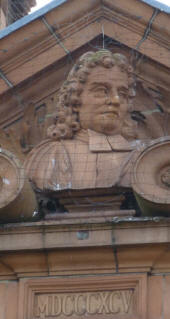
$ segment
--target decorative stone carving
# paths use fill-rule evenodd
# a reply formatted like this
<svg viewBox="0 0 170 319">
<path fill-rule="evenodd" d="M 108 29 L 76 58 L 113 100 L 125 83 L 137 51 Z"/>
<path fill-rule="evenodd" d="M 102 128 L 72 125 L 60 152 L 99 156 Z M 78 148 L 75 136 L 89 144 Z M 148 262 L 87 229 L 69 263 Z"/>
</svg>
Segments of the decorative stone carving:
<svg viewBox="0 0 170 319">
<path fill-rule="evenodd" d="M 55 318 L 59 316 L 67 317 L 74 316 L 102 315 L 106 315 L 106 317 L 110 315 L 114 316 L 116 314 L 122 315 L 133 314 L 134 310 L 133 308 L 134 306 L 133 302 L 134 298 L 134 290 L 118 290 L 99 292 L 83 293 L 55 294 L 37 294 L 35 298 L 34 313 L 36 318 L 49 318 L 54 316 Z"/>
<path fill-rule="evenodd" d="M 166 187 L 170 187 L 170 167 L 167 168 L 167 166 L 163 172 L 162 171 L 161 177 L 161 181 Z"/>
<path fill-rule="evenodd" d="M 131 118 L 132 104 L 132 100 L 135 94 L 135 88 L 132 68 L 128 63 L 126 57 L 120 54 L 113 54 L 105 49 L 97 52 L 88 52 L 82 56 L 70 72 L 66 82 L 63 85 L 60 92 L 57 105 L 57 116 L 53 125 L 49 127 L 48 132 L 49 139 L 44 141 L 39 145 L 29 154 L 26 165 L 26 169 L 29 177 L 39 190 L 59 191 L 67 189 L 92 189 L 106 187 L 111 187 L 115 185 L 129 186 L 129 177 L 125 175 L 132 152 L 136 146 L 136 139 L 138 139 L 137 122 Z M 140 122 L 140 113 L 136 112 L 138 116 Z"/>
<path fill-rule="evenodd" d="M 23 155 L 19 146 L 19 145 L 12 134 L 7 134 L 1 130 L 0 133 L 0 222 L 35 220 L 37 216 L 36 209 L 37 211 L 37 205 L 34 193 L 25 175 L 23 164 Z"/>
<path fill-rule="evenodd" d="M 44 103 L 37 108 L 36 109 L 34 103 L 30 103 L 26 106 L 24 110 L 24 114 L 23 119 L 20 126 L 20 145 L 23 152 L 24 153 L 28 153 L 34 146 L 34 145 L 38 144 L 41 139 L 43 139 L 44 135 L 45 118 L 46 114 L 46 107 L 45 103 Z"/>
<path fill-rule="evenodd" d="M 144 214 L 161 215 L 165 216 L 169 216 L 170 212 L 170 151 L 170 137 L 163 137 L 154 141 L 150 142 L 150 145 L 146 147 L 146 146 L 136 153 L 136 160 L 134 163 L 132 174 L 132 186 L 136 194 L 137 199 L 140 207 Z"/>
<path fill-rule="evenodd" d="M 28 181 L 26 179 L 23 166 L 16 156 L 10 152 L 1 148 L 0 151 L 0 221 L 19 221 L 34 220 L 36 213 L 36 208 L 37 206 L 35 196 Z"/>
<path fill-rule="evenodd" d="M 145 275 L 136 275 L 126 276 L 123 275 L 119 276 L 82 277 L 76 278 L 58 278 L 38 280 L 27 279 L 22 281 L 20 285 L 20 293 L 23 298 L 23 303 L 20 303 L 19 316 L 24 319 L 29 318 L 31 319 L 36 318 L 44 319 L 47 318 L 69 318 L 81 318 L 103 316 L 109 319 L 118 317 L 125 319 L 142 317 L 144 319 L 146 315 L 146 279 Z"/>
<path fill-rule="evenodd" d="M 68 211 L 75 212 L 87 211 L 89 206 L 96 211 L 97 204 L 101 204 L 100 197 L 107 194 L 107 198 L 102 205 L 102 209 L 120 209 L 125 198 L 122 188 L 126 190 L 132 186 L 136 190 L 135 182 L 131 182 L 131 174 L 138 149 L 156 136 L 156 130 L 151 134 L 148 122 L 148 110 L 141 112 L 135 109 L 133 102 L 136 84 L 132 68 L 123 54 L 114 54 L 107 50 L 101 50 L 97 52 L 88 52 L 81 56 L 70 72 L 67 79 L 61 88 L 56 107 L 56 117 L 53 124 L 47 130 L 48 138 L 33 149 L 28 155 L 25 167 L 28 175 L 39 195 L 43 193 L 49 198 L 49 193 L 52 200 L 57 198 L 59 210 L 64 206 Z M 164 188 L 169 186 L 168 170 L 162 172 L 162 176 L 159 180 Z M 162 127 L 161 120 L 157 128 L 159 137 L 162 133 Z M 157 111 L 151 110 L 151 123 L 155 126 L 155 120 L 152 114 Z M 84 199 L 85 190 L 87 195 L 92 194 L 86 203 Z M 68 201 L 68 190 L 70 195 Z M 141 92 L 144 90 L 141 85 Z M 55 207 L 54 211 L 59 212 Z"/>
</svg>

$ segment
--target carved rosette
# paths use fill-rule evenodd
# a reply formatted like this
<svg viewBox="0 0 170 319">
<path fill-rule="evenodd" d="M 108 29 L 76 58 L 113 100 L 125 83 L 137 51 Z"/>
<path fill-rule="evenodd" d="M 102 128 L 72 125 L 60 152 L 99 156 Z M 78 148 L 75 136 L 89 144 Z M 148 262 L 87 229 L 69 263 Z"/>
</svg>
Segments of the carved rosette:
<svg viewBox="0 0 170 319">
<path fill-rule="evenodd" d="M 144 214 L 159 215 L 163 215 L 167 216 L 170 215 L 170 137 L 165 137 L 156 140 L 149 145 L 138 152 L 137 158 L 134 164 L 132 174 L 132 186 L 136 196 L 139 205 L 143 213 Z"/>
<path fill-rule="evenodd" d="M 21 221 L 32 220 L 35 214 L 36 208 L 36 201 L 35 196 L 28 181 L 25 176 L 24 169 L 20 161 L 14 154 L 7 150 L 0 148 L 0 222 L 7 221 Z"/>
</svg>

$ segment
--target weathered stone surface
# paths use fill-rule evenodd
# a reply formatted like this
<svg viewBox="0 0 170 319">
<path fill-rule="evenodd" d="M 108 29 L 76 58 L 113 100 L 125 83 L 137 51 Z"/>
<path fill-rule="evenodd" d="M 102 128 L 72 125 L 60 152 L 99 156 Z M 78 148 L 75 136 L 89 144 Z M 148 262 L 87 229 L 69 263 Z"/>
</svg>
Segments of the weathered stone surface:
<svg viewBox="0 0 170 319">
<path fill-rule="evenodd" d="M 145 215 L 161 215 L 168 216 L 170 213 L 170 202 L 169 198 L 170 194 L 170 160 L 169 155 L 170 141 L 170 137 L 163 137 L 152 142 L 148 142 L 148 146 L 140 149 L 136 155 L 136 159 L 134 162 L 134 166 L 132 172 L 132 187 L 136 193 L 137 199 L 141 209 Z"/>
<path fill-rule="evenodd" d="M 120 311 L 126 319 L 127 303 L 121 303 L 135 290 L 131 280 L 137 274 L 138 278 L 145 277 L 144 284 L 138 294 L 133 295 L 134 306 L 129 308 L 132 312 L 136 310 L 133 318 L 169 319 L 170 278 L 169 227 L 169 219 L 151 218 L 136 219 L 132 217 L 134 212 L 130 211 L 131 216 L 120 221 L 122 217 L 117 218 L 109 212 L 98 209 L 89 216 L 82 210 L 89 199 L 87 192 L 80 198 L 77 193 L 73 199 L 80 200 L 82 217 L 75 212 L 68 214 L 55 214 L 55 219 L 32 223 L 23 223 L 3 225 L 0 229 L 0 319 L 23 319 L 23 313 L 29 319 L 35 318 L 34 309 L 39 316 L 49 318 L 53 313 L 56 317 L 55 300 L 62 300 L 62 311 L 67 315 L 77 308 L 75 300 L 80 299 L 80 312 L 85 304 L 87 316 L 99 317 L 100 313 L 88 315 L 88 312 L 99 312 L 102 304 L 102 317 L 109 316 L 108 311 Z M 11 127 L 15 130 L 25 154 L 45 139 L 47 128 L 53 124 L 52 117 L 56 115 L 58 92 L 71 68 L 71 64 L 91 48 L 107 46 L 113 53 L 119 51 L 135 64 L 136 94 L 132 116 L 138 127 L 137 132 L 142 140 L 153 139 L 170 134 L 169 123 L 169 68 L 170 64 L 169 43 L 169 16 L 161 11 L 150 21 L 155 9 L 137 0 L 102 0 L 87 1 L 70 0 L 44 15 L 56 34 L 50 34 L 42 19 L 35 20 L 5 37 L 1 41 L 0 60 L 1 70 L 12 84 L 10 88 L 3 78 L 0 79 L 1 111 L 0 126 L 7 130 Z M 75 210 L 72 200 L 64 195 L 61 202 Z M 163 172 L 162 180 L 166 187 L 169 183 L 169 170 Z M 116 193 L 114 205 L 118 208 L 121 199 Z M 102 278 L 109 279 L 110 289 L 103 284 Z M 98 147 L 97 137 L 93 135 L 97 143 L 90 143 L 90 148 L 94 145 L 97 153 Z M 63 283 L 64 291 L 57 290 L 59 281 Z M 96 285 L 90 286 L 91 277 L 95 277 Z M 89 280 L 84 290 L 81 283 L 88 278 Z M 95 198 L 92 204 L 96 203 L 99 197 L 103 198 L 100 192 Z M 137 306 L 137 300 L 142 306 L 141 314 Z M 80 283 L 78 289 L 74 284 L 77 279 Z M 146 38 L 142 38 L 147 29 L 149 32 Z M 119 280 L 119 285 L 115 287 L 115 280 Z M 101 281 L 102 285 L 93 295 Z M 112 304 L 110 301 L 110 295 L 114 296 Z M 118 318 L 122 315 L 111 313 Z M 55 41 L 58 36 L 61 41 Z M 54 284 L 54 291 L 50 290 Z M 92 308 L 92 301 L 96 307 Z M 108 146 L 104 145 L 106 152 Z M 112 276 L 114 283 L 110 280 Z"/>
<path fill-rule="evenodd" d="M 43 142 L 29 154 L 28 160 L 26 162 L 26 170 L 29 177 L 39 190 L 56 191 L 75 189 L 108 188 L 116 185 L 127 186 L 131 186 L 128 177 L 122 182 L 123 177 L 126 173 L 127 168 L 130 157 L 129 152 L 135 149 L 136 145 L 135 139 L 138 139 L 137 125 L 136 121 L 131 118 L 132 100 L 135 94 L 133 70 L 128 63 L 125 56 L 118 54 L 113 54 L 107 50 L 103 50 L 96 52 L 88 52 L 81 57 L 70 72 L 66 81 L 60 91 L 56 108 L 57 119 L 55 124 L 49 127 L 47 132 L 49 140 Z M 139 122 L 142 116 L 139 112 Z"/>
<path fill-rule="evenodd" d="M 21 306 L 19 310 L 19 318 L 33 318 L 34 316 L 37 318 L 48 318 L 61 316 L 63 318 L 79 316 L 85 318 L 89 316 L 95 318 L 99 315 L 103 315 L 107 318 L 118 318 L 118 316 L 122 316 L 122 318 L 129 318 L 129 315 L 146 318 L 146 275 L 132 275 L 130 276 L 122 276 L 123 282 L 117 277 L 112 276 L 108 277 L 101 276 L 99 281 L 99 277 L 76 278 L 68 280 L 64 279 L 53 280 L 49 279 L 40 281 L 36 280 L 23 280 L 20 285 L 20 293 L 23 294 L 24 302 L 24 308 Z"/>
</svg>

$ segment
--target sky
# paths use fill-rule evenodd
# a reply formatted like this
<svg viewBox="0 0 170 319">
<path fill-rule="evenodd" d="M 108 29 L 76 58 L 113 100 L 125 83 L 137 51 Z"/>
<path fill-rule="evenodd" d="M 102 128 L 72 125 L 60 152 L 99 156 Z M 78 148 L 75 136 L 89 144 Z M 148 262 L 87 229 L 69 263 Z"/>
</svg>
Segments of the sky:
<svg viewBox="0 0 170 319">
<path fill-rule="evenodd" d="M 52 1 L 53 0 L 37 0 L 37 7 L 36 5 L 33 9 L 32 7 L 31 13 L 39 9 Z M 161 2 L 167 5 L 170 5 L 170 0 L 159 0 L 159 2 Z"/>
<path fill-rule="evenodd" d="M 37 6 L 33 7 L 31 11 L 31 13 L 39 9 L 52 1 L 53 0 L 49 1 L 51 0 L 37 0 L 36 3 L 37 1 Z"/>
</svg>

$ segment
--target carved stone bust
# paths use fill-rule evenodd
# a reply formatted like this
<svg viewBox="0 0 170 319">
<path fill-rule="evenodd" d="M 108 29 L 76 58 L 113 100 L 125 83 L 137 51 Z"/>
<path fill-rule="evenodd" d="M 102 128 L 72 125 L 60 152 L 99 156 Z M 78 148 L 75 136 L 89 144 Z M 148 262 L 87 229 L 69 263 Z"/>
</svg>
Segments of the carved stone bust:
<svg viewBox="0 0 170 319">
<path fill-rule="evenodd" d="M 97 52 L 88 52 L 81 57 L 70 72 L 67 79 L 63 85 L 60 91 L 57 108 L 57 112 L 58 112 L 55 125 L 48 130 L 48 137 L 55 139 L 61 139 L 72 138 L 76 132 L 82 129 L 91 129 L 97 132 L 109 135 L 122 134 L 126 136 L 129 134 L 124 132 L 125 128 L 123 123 L 132 103 L 132 99 L 135 94 L 134 89 L 133 69 L 128 63 L 126 57 L 121 54 L 113 54 L 107 50 L 102 50 Z"/>
<path fill-rule="evenodd" d="M 131 157 L 131 151 L 135 148 L 139 138 L 137 132 L 137 123 L 131 119 L 130 112 L 132 108 L 132 101 L 135 94 L 134 86 L 133 69 L 128 63 L 126 57 L 121 54 L 114 54 L 107 50 L 101 50 L 97 52 L 88 52 L 81 57 L 70 72 L 67 79 L 61 88 L 56 108 L 57 114 L 53 124 L 47 131 L 48 138 L 32 150 L 27 159 L 26 166 L 27 174 L 37 188 L 41 190 L 59 191 L 67 189 L 90 189 L 110 187 L 117 185 L 126 187 L 130 185 L 129 176 L 129 164 Z"/>
</svg>

